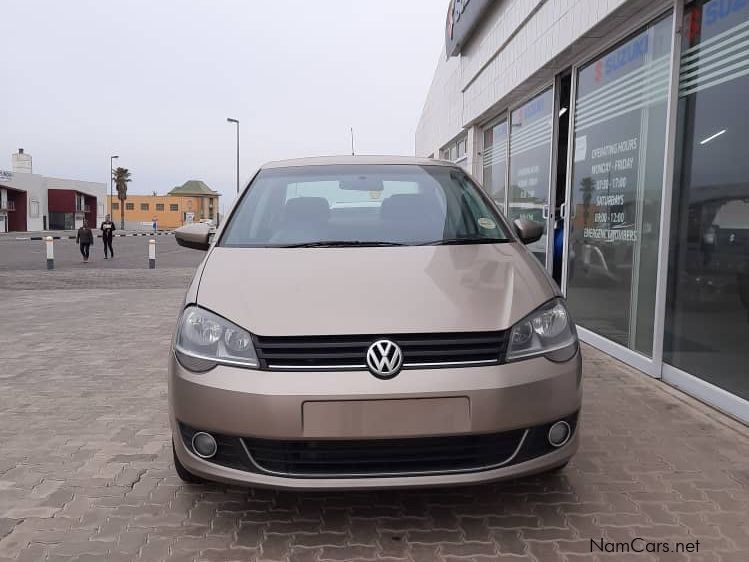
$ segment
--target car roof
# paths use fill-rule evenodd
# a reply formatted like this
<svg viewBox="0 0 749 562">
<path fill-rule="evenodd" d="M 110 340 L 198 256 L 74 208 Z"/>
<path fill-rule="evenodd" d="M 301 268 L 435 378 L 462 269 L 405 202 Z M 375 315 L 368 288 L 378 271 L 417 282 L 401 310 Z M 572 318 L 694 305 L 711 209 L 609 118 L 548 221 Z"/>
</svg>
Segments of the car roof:
<svg viewBox="0 0 749 562">
<path fill-rule="evenodd" d="M 260 169 L 267 169 L 293 167 L 324 165 L 423 165 L 456 166 L 453 162 L 429 158 L 405 156 L 367 155 L 343 155 L 341 156 L 331 156 L 311 157 L 291 159 L 268 162 L 262 165 Z"/>
</svg>

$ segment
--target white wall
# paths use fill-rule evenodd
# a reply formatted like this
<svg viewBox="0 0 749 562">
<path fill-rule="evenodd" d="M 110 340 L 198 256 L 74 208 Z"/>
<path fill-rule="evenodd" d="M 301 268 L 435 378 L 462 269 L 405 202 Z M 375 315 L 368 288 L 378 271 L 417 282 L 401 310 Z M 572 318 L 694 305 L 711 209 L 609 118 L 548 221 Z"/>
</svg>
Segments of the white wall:
<svg viewBox="0 0 749 562">
<path fill-rule="evenodd" d="M 433 153 L 435 158 L 439 158 L 439 149 L 458 134 L 463 125 L 462 104 L 462 98 L 460 94 L 460 59 L 455 57 L 445 60 L 443 48 L 422 112 L 416 131 L 416 155 L 423 156 L 428 156 Z M 434 142 L 438 139 L 442 142 Z"/>
<path fill-rule="evenodd" d="M 43 230 L 43 217 L 46 213 L 47 205 L 47 194 L 44 188 L 43 176 L 24 173 L 14 173 L 10 179 L 3 180 L 3 184 L 10 188 L 26 192 L 27 196 L 27 230 L 34 231 L 39 231 Z M 30 216 L 32 209 L 31 201 L 37 201 L 39 209 L 38 216 L 34 217 Z"/>
<path fill-rule="evenodd" d="M 107 195 L 107 185 L 103 183 L 48 177 L 44 177 L 45 189 L 51 189 L 74 190 L 88 195 L 97 197 L 97 201 L 105 200 Z"/>
<path fill-rule="evenodd" d="M 104 183 L 46 177 L 37 174 L 19 173 L 14 173 L 10 179 L 2 181 L 3 185 L 27 192 L 27 231 L 42 231 L 44 227 L 43 216 L 49 217 L 47 190 L 52 189 L 74 190 L 97 197 L 97 221 L 104 217 L 104 206 L 106 202 L 107 187 Z M 38 201 L 39 212 L 37 216 L 32 216 L 33 206 L 31 201 Z"/>
</svg>

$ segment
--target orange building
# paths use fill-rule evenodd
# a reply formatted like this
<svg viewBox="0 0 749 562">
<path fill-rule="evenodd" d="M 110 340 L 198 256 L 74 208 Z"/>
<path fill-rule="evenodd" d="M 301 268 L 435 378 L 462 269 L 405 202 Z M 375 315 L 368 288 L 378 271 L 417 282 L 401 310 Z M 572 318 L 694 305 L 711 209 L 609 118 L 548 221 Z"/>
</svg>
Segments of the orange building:
<svg viewBox="0 0 749 562">
<path fill-rule="evenodd" d="M 212 189 L 200 180 L 190 180 L 181 186 L 175 187 L 166 195 L 146 195 L 128 194 L 124 206 L 125 228 L 129 230 L 142 230 L 150 227 L 155 219 L 158 229 L 174 229 L 188 223 L 204 220 L 211 220 L 214 224 L 218 223 L 220 193 Z M 115 195 L 113 199 L 108 196 L 107 212 L 111 209 L 112 220 L 119 226 L 120 214 L 120 202 Z"/>
</svg>

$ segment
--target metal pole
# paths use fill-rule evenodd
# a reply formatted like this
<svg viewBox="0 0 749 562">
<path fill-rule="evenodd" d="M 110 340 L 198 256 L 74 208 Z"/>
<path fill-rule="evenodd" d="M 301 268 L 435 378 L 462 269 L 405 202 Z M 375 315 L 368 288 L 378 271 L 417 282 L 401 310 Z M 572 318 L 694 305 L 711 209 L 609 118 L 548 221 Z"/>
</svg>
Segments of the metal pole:
<svg viewBox="0 0 749 562">
<path fill-rule="evenodd" d="M 237 194 L 240 190 L 239 167 L 240 169 L 240 129 L 239 131 L 240 124 L 239 120 L 229 117 L 225 120 L 230 123 L 234 123 L 236 126 L 236 133 L 237 137 L 236 148 L 236 184 Z"/>
<path fill-rule="evenodd" d="M 236 170 L 236 178 L 237 194 L 240 190 L 240 128 L 239 121 L 236 122 L 237 141 Z"/>
<path fill-rule="evenodd" d="M 113 193 L 113 159 L 114 158 L 110 157 L 110 199 L 109 212 L 110 216 L 112 215 Z"/>
<path fill-rule="evenodd" d="M 109 213 L 111 218 L 112 214 L 113 196 L 113 160 L 119 158 L 119 156 L 110 156 L 110 204 Z"/>
</svg>

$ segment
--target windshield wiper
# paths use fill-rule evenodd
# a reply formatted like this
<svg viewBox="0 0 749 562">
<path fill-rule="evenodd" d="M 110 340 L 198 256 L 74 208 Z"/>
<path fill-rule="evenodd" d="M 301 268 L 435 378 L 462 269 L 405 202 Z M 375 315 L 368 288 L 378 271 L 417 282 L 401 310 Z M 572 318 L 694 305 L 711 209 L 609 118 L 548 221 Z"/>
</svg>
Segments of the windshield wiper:
<svg viewBox="0 0 749 562">
<path fill-rule="evenodd" d="M 499 238 L 469 237 L 457 237 L 455 238 L 451 238 L 435 240 L 418 244 L 419 246 L 438 245 L 451 245 L 474 244 L 492 244 L 509 242 L 509 239 Z"/>
<path fill-rule="evenodd" d="M 375 241 L 339 240 L 330 240 L 328 241 L 319 241 L 284 245 L 281 247 L 288 248 L 323 247 L 356 247 L 379 246 L 404 246 L 404 244 L 395 242 Z"/>
</svg>

